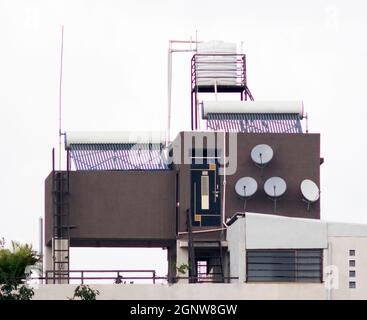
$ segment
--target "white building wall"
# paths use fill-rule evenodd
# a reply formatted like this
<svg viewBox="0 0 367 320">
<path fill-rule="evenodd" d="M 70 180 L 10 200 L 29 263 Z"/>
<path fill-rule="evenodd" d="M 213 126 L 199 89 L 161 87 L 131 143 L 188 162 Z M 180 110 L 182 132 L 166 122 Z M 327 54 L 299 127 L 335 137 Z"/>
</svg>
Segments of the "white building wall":
<svg viewBox="0 0 367 320">
<path fill-rule="evenodd" d="M 230 277 L 238 277 L 238 280 L 231 280 L 232 283 L 237 283 L 235 282 L 243 283 L 246 278 L 245 269 L 241 266 L 246 265 L 246 246 L 245 237 L 242 236 L 245 234 L 245 218 L 239 218 L 235 223 L 229 226 L 227 234 L 228 248 L 230 260 Z"/>
<path fill-rule="evenodd" d="M 177 240 L 176 243 L 176 248 L 177 252 L 176 259 L 176 268 L 178 268 L 183 265 L 189 265 L 188 246 L 188 242 L 186 241 Z M 189 271 L 190 270 L 186 269 L 184 274 L 177 271 L 176 274 L 179 277 L 189 277 Z M 178 282 L 182 284 L 183 283 L 189 283 L 188 279 L 179 279 Z"/>
<path fill-rule="evenodd" d="M 246 213 L 246 217 L 242 223 L 245 223 L 245 227 L 246 249 L 298 249 L 307 248 L 311 249 L 322 248 L 327 248 L 327 223 L 319 220 L 282 217 L 271 215 Z"/>
<path fill-rule="evenodd" d="M 232 284 L 188 284 L 183 281 L 173 285 L 142 285 L 137 284 L 129 285 L 91 285 L 91 287 L 100 291 L 99 299 L 135 299 L 139 300 L 162 299 L 194 300 L 209 299 L 231 300 L 238 299 L 367 299 L 367 225 L 336 223 L 328 223 L 317 220 L 278 217 L 258 214 L 246 214 L 246 217 L 240 217 L 228 228 L 227 237 L 230 260 L 230 276 L 240 278 Z M 246 249 L 287 249 L 289 248 L 319 248 L 324 250 L 324 260 L 323 265 L 324 271 L 328 272 L 330 266 L 332 266 L 333 285 L 330 291 L 327 286 L 330 275 L 324 275 L 324 283 L 246 283 Z M 35 291 L 35 299 L 65 299 L 73 295 L 75 285 L 41 285 Z M 177 266 L 188 263 L 187 241 L 177 241 Z M 356 282 L 356 288 L 349 288 L 350 281 Z M 349 276 L 349 271 L 355 270 L 356 274 L 354 278 Z M 349 260 L 355 260 L 355 267 L 350 267 Z M 355 256 L 350 256 L 350 250 L 355 250 Z"/>
<path fill-rule="evenodd" d="M 96 299 L 121 300 L 131 300 L 205 300 L 240 300 L 263 299 L 326 299 L 326 294 L 324 288 L 319 284 L 296 284 L 291 284 L 178 284 L 172 285 L 134 284 L 118 285 L 114 284 L 108 285 L 91 285 L 91 288 L 99 290 L 100 294 Z M 76 285 L 64 285 L 41 285 L 35 291 L 34 300 L 64 300 L 73 296 Z"/>
<path fill-rule="evenodd" d="M 44 253 L 44 270 L 51 270 L 53 269 L 53 265 L 52 248 L 49 246 L 45 246 Z"/>
<path fill-rule="evenodd" d="M 331 290 L 331 299 L 367 299 L 367 237 L 343 237 L 334 236 L 329 238 L 329 241 L 331 245 L 331 263 L 336 266 L 338 274 L 338 288 Z M 349 267 L 349 260 L 355 260 L 355 267 Z M 353 281 L 356 283 L 356 288 L 349 288 L 349 283 Z M 350 277 L 349 275 L 349 271 L 355 271 L 356 277 Z M 355 256 L 349 256 L 349 250 L 355 250 Z"/>
<path fill-rule="evenodd" d="M 239 276 L 239 282 L 246 288 L 262 288 L 266 287 L 270 290 L 289 287 L 290 289 L 288 299 L 293 299 L 292 294 L 298 295 L 297 290 L 292 291 L 295 286 L 305 291 L 304 299 L 308 299 L 307 284 L 299 283 L 286 283 L 282 284 L 270 283 L 245 283 L 246 275 L 246 249 L 323 249 L 324 259 L 323 264 L 324 274 L 324 283 L 312 284 L 324 292 L 324 299 L 367 299 L 367 225 L 342 223 L 330 223 L 318 220 L 291 218 L 267 215 L 246 213 L 246 217 L 240 217 L 228 228 L 227 237 L 231 263 L 230 274 L 233 277 Z M 348 275 L 352 269 L 357 273 L 354 279 Z M 349 260 L 355 260 L 356 267 L 349 267 Z M 357 288 L 349 288 L 349 283 L 354 280 Z M 355 257 L 349 255 L 349 250 L 355 250 Z M 331 289 L 328 288 L 330 277 L 332 277 Z M 333 274 L 325 274 L 331 270 Z"/>
</svg>

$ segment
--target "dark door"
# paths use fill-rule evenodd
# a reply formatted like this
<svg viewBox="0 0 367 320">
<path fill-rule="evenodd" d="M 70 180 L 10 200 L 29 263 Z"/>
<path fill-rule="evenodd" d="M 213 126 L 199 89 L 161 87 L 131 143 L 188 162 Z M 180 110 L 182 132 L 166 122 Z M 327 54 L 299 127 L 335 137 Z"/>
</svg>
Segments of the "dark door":
<svg viewBox="0 0 367 320">
<path fill-rule="evenodd" d="M 220 183 L 218 175 L 217 165 L 214 163 L 208 163 L 204 160 L 202 165 L 193 163 L 191 167 L 191 210 L 193 226 L 221 226 L 220 203 L 220 198 L 219 189 Z"/>
</svg>

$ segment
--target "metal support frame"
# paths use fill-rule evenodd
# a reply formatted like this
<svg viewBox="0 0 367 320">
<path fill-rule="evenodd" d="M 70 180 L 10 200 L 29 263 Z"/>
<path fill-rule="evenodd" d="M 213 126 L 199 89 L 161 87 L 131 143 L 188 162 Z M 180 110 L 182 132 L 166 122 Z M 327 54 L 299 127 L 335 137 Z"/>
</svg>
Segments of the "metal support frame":
<svg viewBox="0 0 367 320">
<path fill-rule="evenodd" d="M 171 120 L 172 98 L 172 66 L 173 62 L 172 55 L 174 53 L 179 53 L 197 52 L 197 44 L 202 42 L 197 40 L 197 30 L 196 32 L 196 38 L 194 42 L 192 39 L 188 40 L 169 40 L 168 57 L 168 78 L 167 76 L 168 82 L 168 101 L 167 122 L 166 145 L 168 145 L 171 141 L 171 135 L 170 137 L 171 129 Z M 189 45 L 188 49 L 184 49 L 172 48 L 176 44 L 185 45 Z M 195 46 L 195 48 L 192 48 L 193 43 Z"/>
</svg>

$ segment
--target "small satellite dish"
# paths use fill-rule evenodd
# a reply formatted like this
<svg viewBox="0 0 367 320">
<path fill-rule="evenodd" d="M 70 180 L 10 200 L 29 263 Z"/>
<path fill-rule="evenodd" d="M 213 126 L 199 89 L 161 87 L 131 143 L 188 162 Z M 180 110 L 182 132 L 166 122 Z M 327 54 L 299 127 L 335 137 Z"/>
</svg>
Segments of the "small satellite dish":
<svg viewBox="0 0 367 320">
<path fill-rule="evenodd" d="M 259 144 L 254 147 L 251 152 L 251 157 L 255 164 L 260 165 L 261 167 L 265 165 L 271 161 L 274 153 L 272 148 L 269 145 L 265 144 Z"/>
<path fill-rule="evenodd" d="M 273 200 L 274 204 L 274 212 L 276 211 L 276 207 L 277 201 L 286 191 L 287 187 L 286 183 L 282 178 L 278 177 L 272 177 L 267 180 L 266 181 L 264 185 L 264 190 L 267 195 Z"/>
<path fill-rule="evenodd" d="M 309 179 L 306 179 L 301 182 L 301 187 L 300 185 L 301 192 L 305 200 L 308 204 L 307 209 L 309 211 L 311 202 L 312 203 L 318 201 L 320 196 L 320 192 L 319 188 L 316 184 L 316 183 Z"/>
<path fill-rule="evenodd" d="M 237 182 L 235 186 L 235 190 L 237 194 L 241 197 L 245 198 L 249 198 L 250 197 L 256 193 L 258 187 L 257 183 L 255 179 L 251 177 L 241 177 Z"/>
<path fill-rule="evenodd" d="M 235 186 L 235 190 L 238 195 L 242 198 L 244 199 L 244 212 L 246 211 L 247 199 L 248 199 L 256 193 L 258 186 L 258 185 L 255 179 L 251 177 L 241 177 L 237 182 Z"/>
<path fill-rule="evenodd" d="M 271 177 L 265 182 L 264 187 L 265 193 L 269 196 L 273 198 L 277 198 L 283 195 L 286 191 L 287 187 L 286 183 L 282 178 L 278 177 Z"/>
</svg>

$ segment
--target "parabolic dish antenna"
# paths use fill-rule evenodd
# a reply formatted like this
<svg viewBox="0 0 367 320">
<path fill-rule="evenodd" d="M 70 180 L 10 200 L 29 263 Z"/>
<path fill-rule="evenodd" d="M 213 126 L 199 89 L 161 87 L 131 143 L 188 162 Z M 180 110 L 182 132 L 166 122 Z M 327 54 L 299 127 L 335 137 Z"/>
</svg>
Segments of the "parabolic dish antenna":
<svg viewBox="0 0 367 320">
<path fill-rule="evenodd" d="M 314 202 L 318 201 L 320 195 L 320 191 L 318 185 L 317 187 L 316 183 L 309 179 L 304 179 L 306 180 L 303 180 L 300 187 L 302 195 L 307 201 Z"/>
<path fill-rule="evenodd" d="M 278 177 L 272 177 L 267 180 L 266 181 L 264 185 L 264 190 L 267 195 L 273 198 L 277 198 L 283 195 L 286 191 L 287 187 L 286 183 L 282 178 Z"/>
<path fill-rule="evenodd" d="M 241 177 L 237 182 L 235 186 L 235 190 L 236 192 L 239 196 L 244 198 L 248 198 L 255 194 L 257 190 L 258 186 L 258 185 L 255 179 L 251 177 Z"/>
<path fill-rule="evenodd" d="M 265 144 L 259 144 L 254 147 L 251 152 L 251 157 L 253 161 L 257 164 L 261 166 L 265 165 L 271 161 L 273 157 L 273 150 L 269 145 Z"/>
</svg>

